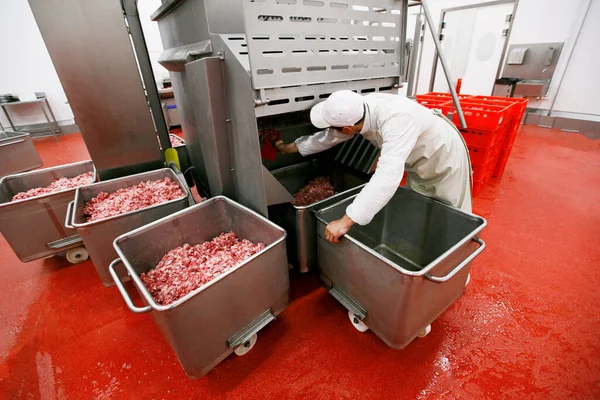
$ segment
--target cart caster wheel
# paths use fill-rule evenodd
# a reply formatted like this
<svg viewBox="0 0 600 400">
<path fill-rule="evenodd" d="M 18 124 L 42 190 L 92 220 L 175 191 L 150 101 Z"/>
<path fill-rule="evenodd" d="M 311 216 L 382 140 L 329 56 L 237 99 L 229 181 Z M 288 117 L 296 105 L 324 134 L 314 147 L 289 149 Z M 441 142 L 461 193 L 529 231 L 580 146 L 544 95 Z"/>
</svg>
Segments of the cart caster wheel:
<svg viewBox="0 0 600 400">
<path fill-rule="evenodd" d="M 465 286 L 466 288 L 469 284 L 471 279 L 470 273 L 469 273 L 466 280 Z"/>
<path fill-rule="evenodd" d="M 354 328 L 361 332 L 366 332 L 370 328 L 365 324 L 356 316 L 352 313 L 353 312 L 348 311 L 348 316 Z"/>
<path fill-rule="evenodd" d="M 431 331 L 431 325 L 428 325 L 419 332 L 418 335 L 419 338 L 423 338 L 428 335 Z"/>
<path fill-rule="evenodd" d="M 237 356 L 242 356 L 249 352 L 254 346 L 256 344 L 257 340 L 257 334 L 254 334 L 253 336 L 241 345 L 237 347 L 236 347 L 234 351 Z"/>
<path fill-rule="evenodd" d="M 80 263 L 88 259 L 89 255 L 87 251 L 84 247 L 79 247 L 74 249 L 70 250 L 66 253 L 66 258 L 70 263 L 75 264 Z"/>
</svg>

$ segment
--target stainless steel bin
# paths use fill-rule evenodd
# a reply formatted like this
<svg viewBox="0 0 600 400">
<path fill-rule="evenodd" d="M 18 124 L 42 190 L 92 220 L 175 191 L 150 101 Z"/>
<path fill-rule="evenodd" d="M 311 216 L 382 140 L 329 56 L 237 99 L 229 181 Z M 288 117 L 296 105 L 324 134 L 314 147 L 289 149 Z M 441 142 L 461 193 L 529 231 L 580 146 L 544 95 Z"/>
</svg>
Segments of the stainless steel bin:
<svg viewBox="0 0 600 400">
<path fill-rule="evenodd" d="M 76 188 L 23 200 L 11 201 L 15 194 L 35 188 L 48 186 L 51 182 L 61 177 L 72 177 L 91 171 L 96 177 L 96 171 L 92 161 L 74 163 L 18 174 L 6 176 L 0 180 L 0 229 L 5 238 L 19 259 L 24 262 L 60 254 L 81 246 L 81 239 L 77 234 L 76 230 L 66 228 L 63 224 L 67 211 L 68 204 L 74 199 Z"/>
<path fill-rule="evenodd" d="M 350 320 L 359 330 L 369 328 L 389 346 L 398 349 L 404 348 L 418 335 L 425 335 L 430 329 L 430 324 L 457 299 L 462 295 L 470 269 L 471 261 L 484 250 L 486 244 L 477 237 L 487 223 L 483 218 L 463 212 L 404 188 L 400 188 L 390 202 L 375 217 L 371 223 L 365 226 L 354 225 L 349 233 L 343 236 L 339 244 L 332 244 L 326 241 L 324 233 L 326 224 L 343 216 L 346 207 L 354 199 L 350 198 L 317 212 L 319 262 L 322 280 L 332 295 L 348 309 Z"/>
<path fill-rule="evenodd" d="M 75 228 L 81 237 L 92 260 L 98 274 L 103 284 L 108 287 L 114 285 L 108 270 L 109 265 L 117 256 L 112 244 L 113 240 L 118 236 L 144 225 L 188 207 L 191 196 L 185 183 L 169 168 L 165 168 L 157 170 L 133 175 L 98 183 L 77 189 L 74 201 L 69 205 L 68 216 L 66 225 Z M 162 179 L 167 177 L 178 183 L 184 193 L 181 198 L 138 210 L 96 221 L 88 222 L 84 212 L 85 204 L 102 192 L 111 193 L 123 188 L 138 184 L 143 181 Z"/>
<path fill-rule="evenodd" d="M 5 131 L 0 131 L 0 178 L 7 175 L 31 170 L 42 166 L 43 164 L 28 133 Z"/>
<path fill-rule="evenodd" d="M 191 378 L 200 378 L 234 351 L 239 355 L 248 351 L 256 341 L 256 333 L 285 309 L 289 300 L 289 280 L 285 242 L 286 234 L 284 230 L 253 211 L 224 197 L 216 197 L 118 237 L 113 244 L 120 258 L 111 264 L 111 272 L 128 307 L 135 313 L 152 312 L 153 318 L 170 343 L 187 375 Z M 152 270 L 168 251 L 185 243 L 196 244 L 210 240 L 223 232 L 233 231 L 241 238 L 266 244 L 265 248 L 253 256 L 208 284 L 195 290 L 172 304 L 165 306 L 157 304 L 140 279 L 139 274 Z M 114 268 L 121 260 L 143 300 L 145 307 L 136 307 L 118 278 Z"/>
<path fill-rule="evenodd" d="M 303 273 L 310 271 L 317 266 L 317 237 L 316 230 L 317 226 L 314 211 L 324 208 L 350 196 L 358 194 L 367 182 L 366 177 L 360 177 L 353 174 L 347 169 L 341 167 L 325 168 L 316 161 L 297 164 L 272 171 L 273 176 L 292 194 L 296 193 L 306 185 L 311 180 L 319 176 L 329 176 L 331 183 L 335 187 L 337 194 L 326 199 L 307 206 L 295 206 L 291 204 L 279 205 L 270 210 L 271 219 L 283 227 L 288 233 L 287 245 L 289 261 Z"/>
</svg>

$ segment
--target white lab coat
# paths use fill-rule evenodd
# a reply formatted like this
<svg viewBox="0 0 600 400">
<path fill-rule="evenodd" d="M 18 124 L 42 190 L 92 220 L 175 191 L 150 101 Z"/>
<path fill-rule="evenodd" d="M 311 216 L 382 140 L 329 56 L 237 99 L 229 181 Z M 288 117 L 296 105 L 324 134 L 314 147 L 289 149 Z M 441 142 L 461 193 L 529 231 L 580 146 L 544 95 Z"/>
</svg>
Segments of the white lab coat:
<svg viewBox="0 0 600 400">
<path fill-rule="evenodd" d="M 382 150 L 376 170 L 369 182 L 346 210 L 347 215 L 357 224 L 366 225 L 390 200 L 400 185 L 405 169 L 408 173 L 407 186 L 419 193 L 439 200 L 471 213 L 470 168 L 467 149 L 459 133 L 450 123 L 423 106 L 405 97 L 388 94 L 374 93 L 364 97 L 367 108 L 364 125 L 360 133 L 374 145 Z M 300 153 L 305 156 L 323 151 L 351 138 L 332 129 L 327 129 L 313 135 L 301 137 L 295 141 Z"/>
</svg>

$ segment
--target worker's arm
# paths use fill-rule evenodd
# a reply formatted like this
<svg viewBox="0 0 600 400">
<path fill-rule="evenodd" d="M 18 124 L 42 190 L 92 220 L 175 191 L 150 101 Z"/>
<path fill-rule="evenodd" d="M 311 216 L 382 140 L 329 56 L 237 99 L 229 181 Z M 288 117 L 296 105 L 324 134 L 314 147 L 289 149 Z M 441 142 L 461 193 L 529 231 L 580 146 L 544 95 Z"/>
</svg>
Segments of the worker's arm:
<svg viewBox="0 0 600 400">
<path fill-rule="evenodd" d="M 289 143 L 287 144 L 282 141 L 275 142 L 275 145 L 282 154 L 288 154 L 299 153 L 303 156 L 306 156 L 324 151 L 338 144 L 351 139 L 352 136 L 340 133 L 333 129 L 326 129 L 311 135 L 303 136 L 299 138 L 293 143 Z"/>
<path fill-rule="evenodd" d="M 389 119 L 381 126 L 380 130 L 384 140 L 381 155 L 374 175 L 346 211 L 346 216 L 355 223 L 362 225 L 370 223 L 373 218 L 390 200 L 398 188 L 403 176 L 405 163 L 413 148 L 419 136 L 417 125 L 411 116 L 407 114 L 397 114 Z"/>
<path fill-rule="evenodd" d="M 283 154 L 294 154 L 299 152 L 299 151 L 295 143 L 285 143 L 281 140 L 279 140 L 274 143 L 279 152 Z"/>
</svg>

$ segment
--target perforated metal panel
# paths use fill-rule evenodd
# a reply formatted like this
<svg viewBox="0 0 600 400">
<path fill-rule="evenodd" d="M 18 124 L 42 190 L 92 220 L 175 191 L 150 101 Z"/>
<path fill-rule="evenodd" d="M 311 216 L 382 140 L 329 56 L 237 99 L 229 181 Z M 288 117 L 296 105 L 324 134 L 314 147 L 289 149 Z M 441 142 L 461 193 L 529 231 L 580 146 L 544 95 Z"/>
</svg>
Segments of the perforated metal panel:
<svg viewBox="0 0 600 400">
<path fill-rule="evenodd" d="M 401 75 L 401 61 L 405 28 L 402 12 L 405 8 L 405 0 L 371 0 L 356 4 L 353 0 L 243 0 L 244 16 L 253 87 L 259 89 L 362 79 L 396 77 Z"/>
</svg>

